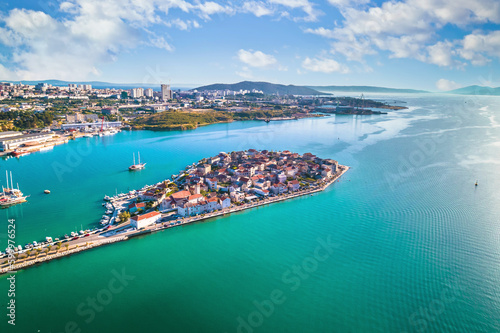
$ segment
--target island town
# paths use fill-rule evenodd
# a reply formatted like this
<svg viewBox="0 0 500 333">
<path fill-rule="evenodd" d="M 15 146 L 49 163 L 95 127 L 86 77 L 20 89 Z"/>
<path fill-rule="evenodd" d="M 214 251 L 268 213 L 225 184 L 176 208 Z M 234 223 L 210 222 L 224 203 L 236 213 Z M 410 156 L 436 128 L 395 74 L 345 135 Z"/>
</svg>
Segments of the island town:
<svg viewBox="0 0 500 333">
<path fill-rule="evenodd" d="M 315 193 L 322 191 L 339 179 L 349 168 L 332 159 L 323 159 L 311 153 L 298 154 L 287 150 L 277 151 L 248 149 L 244 151 L 222 152 L 214 156 L 202 159 L 169 178 L 154 185 L 146 185 L 141 189 L 110 197 L 105 195 L 103 204 L 106 210 L 98 226 L 92 229 L 82 230 L 54 238 L 48 236 L 42 241 L 21 245 L 9 246 L 0 256 L 0 274 L 19 269 L 103 245 L 126 240 L 131 238 L 236 212 Z"/>
</svg>

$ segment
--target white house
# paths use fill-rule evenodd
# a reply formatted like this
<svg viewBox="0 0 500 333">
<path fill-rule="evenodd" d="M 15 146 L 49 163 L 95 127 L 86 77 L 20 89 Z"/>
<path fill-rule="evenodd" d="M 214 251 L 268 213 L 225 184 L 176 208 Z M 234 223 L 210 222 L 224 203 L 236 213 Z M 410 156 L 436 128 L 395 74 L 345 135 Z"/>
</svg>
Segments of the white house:
<svg viewBox="0 0 500 333">
<path fill-rule="evenodd" d="M 262 196 L 268 196 L 269 194 L 269 190 L 264 190 L 257 188 L 256 187 L 253 191 L 253 192 Z"/>
<path fill-rule="evenodd" d="M 217 190 L 217 178 L 208 178 L 207 177 L 206 182 L 208 186 L 211 190 Z"/>
<path fill-rule="evenodd" d="M 288 186 L 290 191 L 297 191 L 299 189 L 300 185 L 299 181 L 295 180 L 293 180 L 288 182 Z"/>
<path fill-rule="evenodd" d="M 190 195 L 187 199 L 188 202 L 191 203 L 198 203 L 203 200 L 205 199 L 203 195 L 199 194 L 193 194 L 195 195 Z"/>
<path fill-rule="evenodd" d="M 240 202 L 244 199 L 245 195 L 243 192 L 231 192 L 230 195 L 231 201 L 236 202 Z"/>
<path fill-rule="evenodd" d="M 221 209 L 227 208 L 230 207 L 231 203 L 231 201 L 229 197 L 227 196 L 222 196 L 224 197 L 220 198 L 220 203 Z"/>
<path fill-rule="evenodd" d="M 149 213 L 148 213 L 131 217 L 131 226 L 136 227 L 134 228 L 140 229 L 152 224 L 161 219 L 161 215 L 158 211 L 154 211 Z"/>
<path fill-rule="evenodd" d="M 273 184 L 270 188 L 271 192 L 275 194 L 281 194 L 285 192 L 286 191 L 286 187 L 283 183 L 279 183 L 277 184 Z"/>
<path fill-rule="evenodd" d="M 284 183 L 286 181 L 287 177 L 285 173 L 279 173 L 277 176 L 277 178 L 280 183 Z"/>
<path fill-rule="evenodd" d="M 332 171 L 331 169 L 327 167 L 328 168 L 323 169 L 321 174 L 322 174 L 323 177 L 327 177 L 327 178 L 332 176 Z"/>
<path fill-rule="evenodd" d="M 197 166 L 197 171 L 204 175 L 210 172 L 211 170 L 211 165 L 207 164 L 201 164 Z"/>
<path fill-rule="evenodd" d="M 297 173 L 297 169 L 293 167 L 287 167 L 285 169 L 286 171 L 286 175 L 289 177 L 295 178 L 295 176 Z"/>
</svg>

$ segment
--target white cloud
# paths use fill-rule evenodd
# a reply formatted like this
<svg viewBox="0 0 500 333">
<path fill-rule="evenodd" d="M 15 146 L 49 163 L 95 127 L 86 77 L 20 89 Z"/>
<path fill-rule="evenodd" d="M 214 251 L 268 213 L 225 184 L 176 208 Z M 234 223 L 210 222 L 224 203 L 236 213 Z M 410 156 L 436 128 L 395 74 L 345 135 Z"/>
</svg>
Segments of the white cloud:
<svg viewBox="0 0 500 333">
<path fill-rule="evenodd" d="M 436 82 L 436 86 L 439 90 L 444 91 L 448 91 L 460 88 L 463 86 L 453 81 L 445 79 L 440 79 Z"/>
<path fill-rule="evenodd" d="M 346 6 L 367 3 L 363 0 L 330 0 L 330 3 L 339 7 L 344 18 L 342 24 L 332 29 L 322 27 L 314 29 L 306 29 L 305 33 L 311 33 L 335 40 L 332 44 L 332 52 L 343 54 L 350 60 L 356 60 L 361 61 L 366 54 L 374 54 L 377 49 L 391 52 L 391 57 L 398 58 L 413 58 L 440 66 L 453 67 L 464 67 L 464 63 L 457 58 L 462 58 L 477 66 L 488 62 L 488 57 L 498 56 L 500 49 L 500 42 L 495 35 L 498 31 L 486 35 L 472 34 L 461 40 L 448 41 L 439 39 L 439 31 L 446 25 L 452 25 L 465 28 L 469 25 L 477 23 L 500 23 L 500 2 L 496 0 L 440 0 L 436 1 L 426 0 L 386 1 L 379 6 L 375 5 L 362 9 Z"/>
<path fill-rule="evenodd" d="M 41 11 L 14 9 L 7 13 L 0 14 L 0 20 L 4 26 L 0 28 L 0 43 L 10 47 L 11 51 L 7 60 L 10 64 L 10 76 L 25 80 L 30 79 L 54 78 L 75 80 L 88 78 L 89 75 L 99 75 L 99 68 L 102 64 L 114 61 L 121 52 L 142 45 L 148 45 L 171 52 L 174 48 L 166 39 L 166 35 L 162 36 L 151 32 L 150 26 L 162 23 L 169 27 L 173 27 L 183 30 L 201 27 L 195 19 L 186 19 L 172 18 L 166 21 L 165 16 L 173 8 L 207 20 L 213 15 L 219 13 L 233 14 L 234 10 L 229 5 L 223 6 L 213 1 L 191 3 L 184 0 L 66 0 L 53 9 L 65 13 L 58 17 L 56 12 L 51 16 Z"/>
<path fill-rule="evenodd" d="M 308 28 L 304 30 L 305 33 L 309 33 L 314 34 L 327 38 L 335 38 L 336 34 L 335 34 L 334 30 L 327 29 L 322 27 L 315 29 Z"/>
<path fill-rule="evenodd" d="M 265 68 L 269 68 L 275 65 L 277 65 L 277 61 L 275 57 L 271 55 L 266 54 L 260 51 L 256 51 L 248 50 L 250 51 L 240 49 L 237 54 L 240 61 L 252 67 Z"/>
<path fill-rule="evenodd" d="M 15 75 L 20 78 L 25 79 L 57 78 L 66 79 L 84 78 L 89 74 L 97 75 L 99 71 L 95 64 L 112 61 L 120 49 L 132 46 L 136 39 L 137 35 L 133 29 L 125 25 L 123 21 L 97 17 L 78 16 L 73 20 L 58 21 L 42 12 L 14 9 L 4 19 L 5 25 L 14 41 L 14 49 L 12 53 L 12 61 L 16 64 Z"/>
<path fill-rule="evenodd" d="M 251 2 L 246 2 L 244 3 L 242 8 L 244 12 L 248 12 L 253 14 L 258 17 L 274 14 L 274 10 L 270 8 L 264 2 L 256 1 L 249 1 Z"/>
<path fill-rule="evenodd" d="M 296 20 L 312 21 L 316 21 L 318 16 L 322 14 L 322 12 L 314 8 L 314 5 L 308 0 L 267 0 L 272 4 L 281 5 L 293 9 L 300 9 L 305 12 L 307 16 L 300 18 L 296 18 Z"/>
<path fill-rule="evenodd" d="M 371 1 L 369 0 L 328 0 L 329 3 L 337 7 L 351 7 L 356 5 L 365 4 L 369 3 Z"/>
<path fill-rule="evenodd" d="M 232 14 L 234 13 L 234 9 L 232 7 L 228 6 L 222 6 L 215 2 L 209 1 L 198 5 L 197 8 L 201 11 L 201 15 L 200 16 L 206 19 L 209 19 L 210 15 L 218 14 L 223 13 L 228 14 Z"/>
<path fill-rule="evenodd" d="M 322 58 L 320 59 L 316 58 L 312 59 L 308 57 L 302 62 L 302 67 L 307 70 L 316 72 L 329 73 L 337 72 L 342 73 L 348 73 L 349 69 L 345 66 L 332 59 Z"/>
<path fill-rule="evenodd" d="M 500 31 L 494 31 L 487 34 L 477 33 L 473 33 L 465 36 L 461 43 L 463 48 L 459 52 L 463 58 L 469 60 L 474 65 L 483 65 L 489 62 L 489 60 L 483 54 L 493 57 L 500 57 Z"/>
<path fill-rule="evenodd" d="M 454 48 L 451 42 L 447 41 L 443 42 L 439 42 L 433 45 L 427 47 L 428 55 L 428 62 L 440 66 L 444 66 L 449 67 L 454 66 L 458 63 L 456 62 L 453 57 L 455 53 Z"/>
<path fill-rule="evenodd" d="M 343 34 L 331 44 L 332 48 L 331 52 L 334 54 L 338 53 L 344 55 L 348 60 L 352 60 L 362 62 L 365 55 L 372 54 L 376 53 L 372 46 L 370 40 L 366 37 L 357 37 L 351 34 Z"/>
<path fill-rule="evenodd" d="M 175 27 L 181 30 L 187 31 L 191 29 L 192 28 L 198 28 L 200 27 L 199 23 L 195 20 L 182 20 L 178 18 L 165 23 L 166 26 L 171 27 Z"/>
<path fill-rule="evenodd" d="M 153 33 L 152 33 L 150 39 L 149 37 L 149 41 L 148 45 L 161 49 L 163 49 L 167 51 L 173 51 L 174 49 L 174 47 L 169 44 L 165 39 L 165 38 L 161 36 L 157 36 Z"/>
</svg>

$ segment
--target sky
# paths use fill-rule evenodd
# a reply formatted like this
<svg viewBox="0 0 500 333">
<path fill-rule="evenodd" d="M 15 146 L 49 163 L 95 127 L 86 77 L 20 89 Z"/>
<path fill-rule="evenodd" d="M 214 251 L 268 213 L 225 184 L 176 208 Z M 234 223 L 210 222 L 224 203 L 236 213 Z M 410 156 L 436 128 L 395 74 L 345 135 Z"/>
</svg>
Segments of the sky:
<svg viewBox="0 0 500 333">
<path fill-rule="evenodd" d="M 233 83 L 245 80 L 302 85 L 371 85 L 388 87 L 422 89 L 434 91 L 449 90 L 470 85 L 500 86 L 500 0 L 413 0 L 391 1 L 349 0 L 258 0 L 253 1 L 157 0 L 9 0 L 0 3 L 0 80 L 36 80 L 57 79 L 71 81 L 101 81 L 117 83 L 169 84 L 193 86 L 215 83 Z"/>
</svg>

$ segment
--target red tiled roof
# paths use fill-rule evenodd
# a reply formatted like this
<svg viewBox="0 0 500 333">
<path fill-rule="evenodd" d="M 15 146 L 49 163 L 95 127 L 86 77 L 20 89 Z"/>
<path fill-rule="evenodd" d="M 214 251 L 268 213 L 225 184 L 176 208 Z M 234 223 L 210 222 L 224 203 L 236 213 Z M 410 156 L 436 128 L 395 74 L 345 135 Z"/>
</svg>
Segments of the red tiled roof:
<svg viewBox="0 0 500 333">
<path fill-rule="evenodd" d="M 133 203 L 128 206 L 129 210 L 130 209 L 134 207 L 139 208 L 145 207 L 145 203 L 143 202 L 139 203 Z"/>
<path fill-rule="evenodd" d="M 130 219 L 137 221 L 153 217 L 160 215 L 162 215 L 159 212 L 155 211 L 144 214 L 135 216 L 134 216 Z"/>
<path fill-rule="evenodd" d="M 175 199 L 179 199 L 188 197 L 192 194 L 189 191 L 185 190 L 181 191 L 179 191 L 170 195 Z"/>
<path fill-rule="evenodd" d="M 188 197 L 188 201 L 189 201 L 196 199 L 201 198 L 204 196 L 201 194 L 193 194 L 195 195 L 191 195 Z"/>
</svg>

